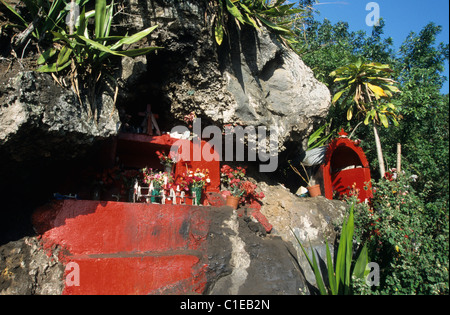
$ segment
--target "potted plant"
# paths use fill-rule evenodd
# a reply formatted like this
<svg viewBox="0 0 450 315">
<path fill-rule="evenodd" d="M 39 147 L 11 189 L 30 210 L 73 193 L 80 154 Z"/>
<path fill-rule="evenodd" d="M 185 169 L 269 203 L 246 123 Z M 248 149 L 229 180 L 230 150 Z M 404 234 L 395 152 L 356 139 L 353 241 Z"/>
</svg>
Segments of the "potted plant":
<svg viewBox="0 0 450 315">
<path fill-rule="evenodd" d="M 241 181 L 239 178 L 235 178 L 229 181 L 229 190 L 231 195 L 227 196 L 226 201 L 226 205 L 231 207 L 236 210 L 238 207 L 241 198 L 245 192 L 245 191 L 241 186 Z"/>
<path fill-rule="evenodd" d="M 226 190 L 231 193 L 226 198 L 227 205 L 231 206 L 236 210 L 240 202 L 244 202 L 247 204 L 251 205 L 255 202 L 260 202 L 265 196 L 263 192 L 256 192 L 257 185 L 253 183 L 246 179 L 246 172 L 245 168 L 239 167 L 234 169 L 227 165 L 223 165 L 221 169 L 221 182 Z"/>
<path fill-rule="evenodd" d="M 237 209 L 239 202 L 243 195 L 245 191 L 241 187 L 241 181 L 243 181 L 245 177 L 246 171 L 243 167 L 237 167 L 235 170 L 228 165 L 223 165 L 221 169 L 221 182 L 226 190 L 227 190 L 231 193 L 226 198 L 226 205 L 230 206 L 234 209 Z"/>
<path fill-rule="evenodd" d="M 308 174 L 303 163 L 300 163 L 305 173 L 306 179 L 298 170 L 298 169 L 291 164 L 289 162 L 289 164 L 296 174 L 297 174 L 306 182 L 307 188 L 308 191 L 310 196 L 313 197 L 320 196 L 321 194 L 320 186 L 319 184 L 313 185 L 311 185 L 311 179 Z"/>
</svg>

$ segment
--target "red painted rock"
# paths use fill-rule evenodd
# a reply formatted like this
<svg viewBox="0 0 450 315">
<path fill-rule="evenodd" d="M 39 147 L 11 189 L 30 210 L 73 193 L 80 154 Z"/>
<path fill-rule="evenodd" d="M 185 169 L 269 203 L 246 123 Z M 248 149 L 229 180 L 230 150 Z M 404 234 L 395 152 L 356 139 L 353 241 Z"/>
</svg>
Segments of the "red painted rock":
<svg viewBox="0 0 450 315">
<path fill-rule="evenodd" d="M 61 260 L 68 266 L 77 266 L 79 275 L 74 275 L 75 268 L 68 268 L 65 276 L 78 277 L 79 285 L 73 285 L 74 281 L 67 282 L 63 294 L 147 294 L 155 292 L 163 293 L 165 288 L 171 288 L 171 293 L 182 294 L 198 294 L 204 291 L 207 278 L 203 269 L 207 263 L 206 240 L 210 223 L 207 208 L 190 206 L 88 201 L 65 200 L 52 203 L 34 213 L 33 218 L 34 226 L 41 235 L 41 239 L 45 247 L 50 248 L 57 245 L 63 248 Z"/>
</svg>

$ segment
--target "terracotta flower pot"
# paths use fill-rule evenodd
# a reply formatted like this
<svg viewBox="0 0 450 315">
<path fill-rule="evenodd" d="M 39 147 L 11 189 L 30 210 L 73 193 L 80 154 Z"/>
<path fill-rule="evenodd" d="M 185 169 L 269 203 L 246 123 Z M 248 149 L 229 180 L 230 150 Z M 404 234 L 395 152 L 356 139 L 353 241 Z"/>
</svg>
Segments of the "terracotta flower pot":
<svg viewBox="0 0 450 315">
<path fill-rule="evenodd" d="M 317 185 L 311 186 L 309 186 L 307 187 L 310 197 L 316 197 L 321 195 L 320 185 L 318 183 Z"/>
<path fill-rule="evenodd" d="M 240 197 L 231 196 L 227 196 L 226 201 L 226 205 L 231 207 L 236 210 L 238 206 L 240 198 Z"/>
</svg>

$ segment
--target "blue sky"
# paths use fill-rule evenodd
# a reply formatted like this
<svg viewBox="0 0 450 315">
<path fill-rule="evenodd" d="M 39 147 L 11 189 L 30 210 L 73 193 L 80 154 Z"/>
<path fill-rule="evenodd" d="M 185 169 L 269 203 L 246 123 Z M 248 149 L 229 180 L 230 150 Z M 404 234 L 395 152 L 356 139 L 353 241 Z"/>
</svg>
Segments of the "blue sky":
<svg viewBox="0 0 450 315">
<path fill-rule="evenodd" d="M 429 1 L 417 0 L 344 0 L 340 1 L 326 0 L 320 0 L 314 7 L 321 12 L 315 19 L 322 20 L 325 18 L 329 19 L 333 24 L 339 21 L 347 21 L 352 31 L 362 30 L 370 34 L 372 27 L 366 24 L 366 16 L 371 13 L 373 9 L 366 11 L 366 5 L 370 2 L 376 2 L 380 10 L 380 16 L 385 20 L 386 24 L 384 30 L 385 37 L 392 37 L 394 41 L 394 46 L 397 50 L 409 34 L 412 31 L 418 34 L 424 26 L 430 22 L 433 22 L 443 28 L 437 39 L 437 43 L 442 42 L 449 43 L 449 0 L 433 0 Z M 449 93 L 449 83 L 447 79 L 441 93 Z M 449 79 L 449 66 L 447 61 L 444 75 Z"/>
</svg>

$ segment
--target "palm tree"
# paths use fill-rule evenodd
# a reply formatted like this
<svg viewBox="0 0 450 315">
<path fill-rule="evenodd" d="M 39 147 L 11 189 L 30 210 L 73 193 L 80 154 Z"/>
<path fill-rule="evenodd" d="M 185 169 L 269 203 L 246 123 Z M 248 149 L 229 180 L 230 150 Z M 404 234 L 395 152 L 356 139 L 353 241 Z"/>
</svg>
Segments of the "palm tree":
<svg viewBox="0 0 450 315">
<path fill-rule="evenodd" d="M 346 96 L 340 104 L 347 112 L 347 119 L 350 120 L 355 116 L 359 119 L 364 119 L 364 124 L 368 125 L 372 121 L 379 164 L 380 176 L 383 177 L 385 173 L 385 168 L 381 145 L 378 133 L 377 125 L 382 125 L 387 129 L 390 124 L 390 120 L 396 127 L 398 124 L 397 107 L 389 101 L 394 93 L 401 92 L 395 85 L 395 81 L 389 77 L 393 71 L 389 65 L 375 62 L 365 63 L 361 58 L 354 62 L 339 68 L 332 72 L 330 76 L 337 78 L 333 81 L 339 83 L 338 91 L 334 96 L 332 101 L 334 105 L 342 96 Z"/>
</svg>

